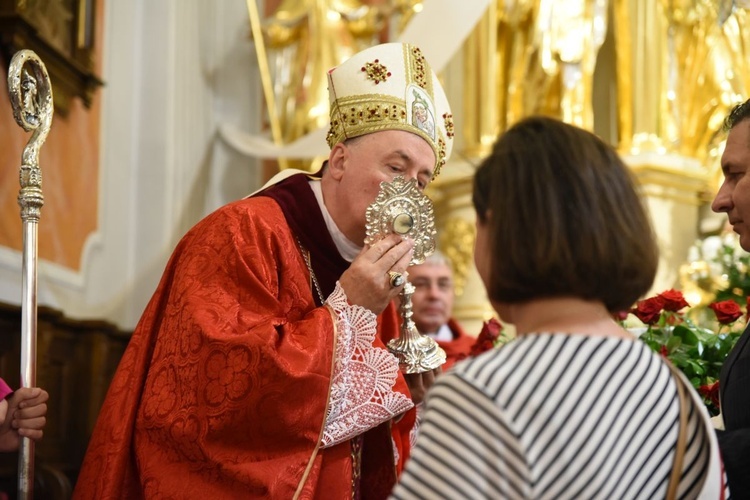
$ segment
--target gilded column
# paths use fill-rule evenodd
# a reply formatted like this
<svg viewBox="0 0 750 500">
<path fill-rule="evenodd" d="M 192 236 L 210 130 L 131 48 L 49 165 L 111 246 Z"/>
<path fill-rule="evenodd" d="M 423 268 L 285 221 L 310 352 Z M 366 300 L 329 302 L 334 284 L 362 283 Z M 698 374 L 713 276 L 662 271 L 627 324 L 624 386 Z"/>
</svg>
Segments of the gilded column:
<svg viewBox="0 0 750 500">
<path fill-rule="evenodd" d="M 665 27 L 661 18 L 659 4 L 650 0 L 614 0 L 614 22 L 617 64 L 616 77 L 618 96 L 619 149 L 637 154 L 642 151 L 653 152 L 664 152 L 659 124 L 662 107 L 662 86 L 664 79 L 662 59 L 665 48 Z"/>
<path fill-rule="evenodd" d="M 624 155 L 625 162 L 631 167 L 640 183 L 644 200 L 650 213 L 660 250 L 660 261 L 652 292 L 659 293 L 667 289 L 679 286 L 679 268 L 686 261 L 688 250 L 697 238 L 699 223 L 699 209 L 704 200 L 706 181 L 706 171 L 702 164 L 697 160 L 675 155 Z"/>
<path fill-rule="evenodd" d="M 463 46 L 463 56 L 463 97 L 462 130 L 461 137 L 463 141 L 462 154 L 469 158 L 479 158 L 489 153 L 499 131 L 506 128 L 505 116 L 508 108 L 507 94 L 503 91 L 508 87 L 509 77 L 505 62 L 499 57 L 495 48 L 499 43 L 503 46 L 507 46 L 512 35 L 510 30 L 498 30 L 498 8 L 493 2 Z"/>
</svg>

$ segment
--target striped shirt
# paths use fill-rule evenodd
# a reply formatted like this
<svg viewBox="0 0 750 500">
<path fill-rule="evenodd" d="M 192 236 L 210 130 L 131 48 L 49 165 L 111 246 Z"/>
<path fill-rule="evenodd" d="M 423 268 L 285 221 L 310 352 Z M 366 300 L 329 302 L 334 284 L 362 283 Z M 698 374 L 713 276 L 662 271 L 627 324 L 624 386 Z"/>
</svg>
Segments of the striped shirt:
<svg viewBox="0 0 750 500">
<path fill-rule="evenodd" d="M 434 499 L 515 498 L 534 499 L 664 499 L 672 467 L 679 425 L 679 398 L 670 369 L 645 343 L 612 337 L 559 334 L 527 334 L 506 345 L 465 362 L 439 378 L 428 394 L 425 414 L 417 444 L 392 498 L 401 499 Z M 718 460 L 718 452 L 707 412 L 698 399 L 688 397 L 689 414 L 687 444 L 677 498 L 698 498 L 709 471 L 709 462 Z"/>
</svg>

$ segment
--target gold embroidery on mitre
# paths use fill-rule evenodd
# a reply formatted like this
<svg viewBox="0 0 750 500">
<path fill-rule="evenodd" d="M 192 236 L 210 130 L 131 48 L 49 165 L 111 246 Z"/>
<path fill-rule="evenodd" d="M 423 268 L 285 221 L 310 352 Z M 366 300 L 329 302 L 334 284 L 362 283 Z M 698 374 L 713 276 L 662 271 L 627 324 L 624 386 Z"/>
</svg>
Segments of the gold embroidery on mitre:
<svg viewBox="0 0 750 500">
<path fill-rule="evenodd" d="M 422 88 L 429 91 L 427 75 L 430 74 L 429 67 L 421 51 L 418 47 L 411 47 L 411 56 L 409 60 L 411 64 L 411 69 L 413 76 L 413 81 Z"/>
<path fill-rule="evenodd" d="M 390 129 L 396 129 L 409 130 L 406 125 L 406 108 L 403 100 L 382 94 L 363 95 L 337 99 L 331 115 L 340 118 L 331 120 L 327 138 L 328 146 L 332 148 L 338 143 L 346 139 L 374 132 Z"/>
<path fill-rule="evenodd" d="M 450 113 L 443 113 L 444 124 L 445 128 L 447 137 L 451 139 L 455 136 L 454 128 L 453 115 Z"/>
<path fill-rule="evenodd" d="M 372 62 L 367 62 L 361 69 L 361 71 L 366 73 L 366 77 L 371 80 L 375 81 L 375 84 L 379 84 L 381 81 L 384 82 L 391 76 L 391 72 L 389 72 L 385 66 L 379 63 L 379 59 L 376 59 Z"/>
<path fill-rule="evenodd" d="M 433 180 L 437 178 L 442 168 L 446 162 L 446 143 L 441 135 L 438 139 L 437 156 L 438 160 L 434 171 L 432 177 Z"/>
</svg>

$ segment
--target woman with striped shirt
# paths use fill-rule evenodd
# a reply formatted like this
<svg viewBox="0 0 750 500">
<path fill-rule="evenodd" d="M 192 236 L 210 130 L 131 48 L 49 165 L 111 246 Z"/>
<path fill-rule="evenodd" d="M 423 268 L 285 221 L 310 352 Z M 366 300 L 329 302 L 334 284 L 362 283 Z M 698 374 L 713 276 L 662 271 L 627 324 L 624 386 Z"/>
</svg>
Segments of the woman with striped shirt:
<svg viewBox="0 0 750 500">
<path fill-rule="evenodd" d="M 685 378 L 613 320 L 613 314 L 627 309 L 652 286 L 658 262 L 658 251 L 650 224 L 629 170 L 611 147 L 589 132 L 553 119 L 537 117 L 523 120 L 501 136 L 475 175 L 473 200 L 477 215 L 475 261 L 491 302 L 501 319 L 516 326 L 517 338 L 506 345 L 459 364 L 440 378 L 428 394 L 424 419 L 417 444 L 392 498 L 404 499 L 461 498 L 577 499 L 728 498 L 716 440 L 704 405 Z M 678 453 L 678 441 L 684 442 L 684 449 Z M 677 440 L 682 428 L 685 438 Z"/>
</svg>

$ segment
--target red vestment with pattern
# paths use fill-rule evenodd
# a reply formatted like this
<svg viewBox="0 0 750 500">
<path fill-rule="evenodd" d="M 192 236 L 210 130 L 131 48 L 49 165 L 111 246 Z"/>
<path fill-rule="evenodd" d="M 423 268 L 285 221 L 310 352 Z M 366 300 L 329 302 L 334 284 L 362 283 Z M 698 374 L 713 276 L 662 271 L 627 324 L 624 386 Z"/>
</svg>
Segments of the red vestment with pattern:
<svg viewBox="0 0 750 500">
<path fill-rule="evenodd" d="M 257 196 L 232 203 L 212 213 L 190 230 L 176 247 L 159 285 L 136 328 L 111 384 L 92 437 L 74 492 L 74 498 L 351 498 L 356 491 L 361 498 L 384 498 L 390 491 L 409 452 L 408 435 L 414 420 L 413 409 L 394 419 L 377 415 L 382 421 L 359 436 L 328 447 L 321 446 L 332 389 L 338 326 L 335 312 L 316 297 L 300 245 L 310 252 L 312 267 L 326 295 L 348 264 L 337 253 L 305 176 L 295 176 Z M 398 332 L 399 317 L 391 306 L 378 317 L 378 335 L 368 347 L 380 347 Z M 409 394 L 404 378 L 398 373 L 391 389 L 402 399 Z M 376 405 L 365 408 L 373 414 L 383 410 Z M 352 472 L 359 471 L 358 489 Z M 361 460 L 361 466 L 353 467 L 353 460 Z"/>
</svg>

